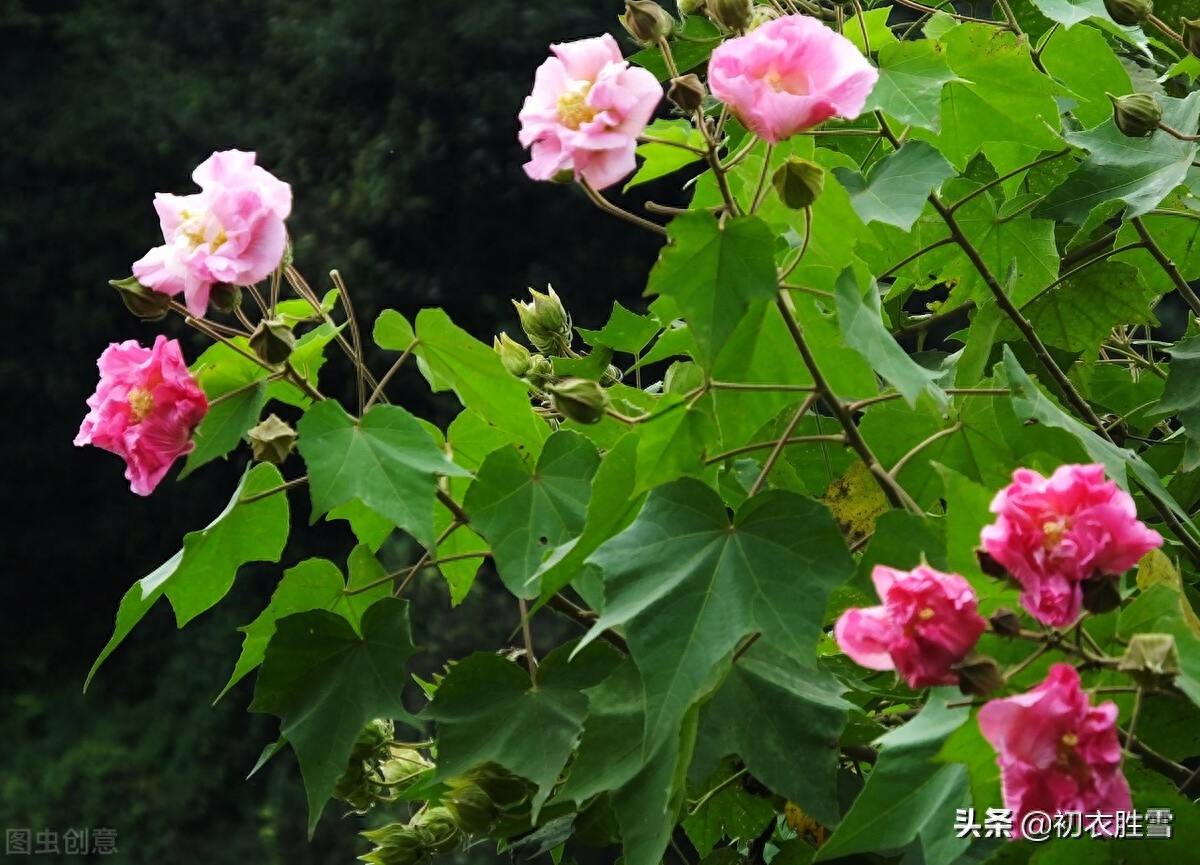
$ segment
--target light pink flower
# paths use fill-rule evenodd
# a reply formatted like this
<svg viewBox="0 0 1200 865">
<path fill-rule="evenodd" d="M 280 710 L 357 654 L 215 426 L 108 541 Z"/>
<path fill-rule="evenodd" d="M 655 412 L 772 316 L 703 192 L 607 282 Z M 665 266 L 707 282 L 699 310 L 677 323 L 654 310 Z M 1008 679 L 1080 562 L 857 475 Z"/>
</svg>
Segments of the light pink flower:
<svg viewBox="0 0 1200 865">
<path fill-rule="evenodd" d="M 956 683 L 958 678 L 952 667 L 964 659 L 986 628 L 986 622 L 978 613 L 976 595 L 967 581 L 959 575 L 940 572 L 924 564 L 907 572 L 879 565 L 872 571 L 872 579 L 884 605 L 847 610 L 835 624 L 834 635 L 843 652 L 861 666 L 879 670 L 895 669 L 912 688 Z"/>
<path fill-rule="evenodd" d="M 152 249 L 133 265 L 133 273 L 143 286 L 173 296 L 183 291 L 189 312 L 195 316 L 203 316 L 213 284 L 251 285 L 267 277 L 280 264 L 286 244 L 284 221 L 291 209 L 291 187 L 255 164 L 256 154 L 232 150 L 215 153 L 193 171 L 192 178 L 203 190 L 193 195 L 156 194 L 155 205 L 166 244 Z"/>
<path fill-rule="evenodd" d="M 1132 810 L 1130 788 L 1120 769 L 1121 751 L 1116 732 L 1117 706 L 1109 700 L 1094 708 L 1080 686 L 1079 673 L 1068 664 L 1053 665 L 1044 681 L 1027 693 L 988 702 L 977 714 L 982 734 L 998 752 L 1005 807 L 1014 811 L 1015 837 L 1020 837 L 1021 818 L 1031 810 L 1053 814 L 1057 811 L 1113 813 Z"/>
<path fill-rule="evenodd" d="M 133 340 L 111 344 L 97 360 L 101 376 L 96 392 L 86 400 L 90 409 L 74 441 L 77 446 L 91 444 L 121 455 L 127 462 L 126 476 L 134 493 L 145 496 L 152 492 L 175 459 L 193 450 L 192 432 L 207 413 L 207 400 L 187 368 L 178 342 L 159 334 L 152 349 L 148 349 Z"/>
<path fill-rule="evenodd" d="M 983 549 L 1010 572 L 1022 587 L 1021 602 L 1039 622 L 1056 627 L 1068 625 L 1078 616 L 1082 601 L 1081 583 L 1097 576 L 1121 574 L 1136 564 L 1146 552 L 1163 544 L 1161 536 L 1138 520 L 1132 497 L 1105 478 L 1102 465 L 1060 465 L 1048 479 L 1032 470 L 1020 467 L 1013 474 L 1013 483 L 998 492 L 989 508 L 999 518 L 981 531 Z"/>
<path fill-rule="evenodd" d="M 662 97 L 662 89 L 652 73 L 639 67 L 630 67 L 610 34 L 551 46 L 553 55 L 536 70 L 534 87 L 519 114 L 519 140 L 523 147 L 532 147 L 531 160 L 523 166 L 529 178 L 547 181 L 568 170 L 597 189 L 612 185 L 635 169 L 636 137 L 645 129 Z"/>
<path fill-rule="evenodd" d="M 857 117 L 877 80 L 878 72 L 851 42 L 813 18 L 793 15 L 769 21 L 743 36 L 728 40 L 713 50 L 708 68 L 708 82 L 713 95 L 726 104 L 748 129 L 773 145 L 836 115 L 850 119 Z"/>
</svg>

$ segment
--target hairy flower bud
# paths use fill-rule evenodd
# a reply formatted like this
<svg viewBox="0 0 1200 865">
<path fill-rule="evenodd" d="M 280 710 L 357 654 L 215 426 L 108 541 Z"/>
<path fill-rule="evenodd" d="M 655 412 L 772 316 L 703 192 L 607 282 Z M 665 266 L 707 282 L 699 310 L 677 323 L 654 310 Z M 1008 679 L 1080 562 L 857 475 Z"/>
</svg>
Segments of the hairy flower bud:
<svg viewBox="0 0 1200 865">
<path fill-rule="evenodd" d="M 712 21 L 725 30 L 730 31 L 744 31 L 751 22 L 753 10 L 752 0 L 707 0 L 706 5 L 707 14 Z"/>
<path fill-rule="evenodd" d="M 1147 20 L 1153 11 L 1153 3 L 1149 0 L 1104 0 L 1103 4 L 1106 11 L 1115 23 L 1122 26 L 1136 26 Z"/>
<path fill-rule="evenodd" d="M 570 347 L 572 336 L 572 325 L 570 316 L 552 287 L 548 287 L 548 293 L 544 294 L 532 289 L 530 293 L 533 299 L 527 302 L 513 301 L 523 329 L 532 344 L 542 352 L 552 354 L 563 354 Z"/>
<path fill-rule="evenodd" d="M 983 696 L 999 688 L 1004 682 L 999 666 L 995 660 L 989 657 L 972 652 L 969 656 L 953 668 L 958 676 L 958 685 L 963 694 L 974 696 Z"/>
<path fill-rule="evenodd" d="M 505 369 L 511 374 L 517 377 L 523 377 L 530 371 L 531 354 L 527 348 L 508 337 L 503 331 L 498 337 L 494 337 L 493 348 L 499 355 Z"/>
<path fill-rule="evenodd" d="M 644 46 L 655 46 L 662 39 L 668 38 L 673 31 L 675 23 L 669 13 L 653 0 L 626 0 L 625 12 L 621 20 L 623 26 L 634 39 Z"/>
<path fill-rule="evenodd" d="M 146 288 L 133 275 L 123 280 L 110 280 L 109 284 L 119 291 L 122 300 L 129 311 L 139 318 L 150 321 L 157 321 L 165 317 L 170 308 L 171 299 L 169 295 Z"/>
<path fill-rule="evenodd" d="M 297 434 L 291 426 L 272 413 L 264 420 L 249 430 L 247 434 L 255 460 L 279 465 L 283 463 L 293 450 L 297 439 Z"/>
<path fill-rule="evenodd" d="M 1180 26 L 1181 28 L 1181 37 L 1184 47 L 1195 57 L 1200 58 L 1200 19 L 1190 20 L 1192 19 L 1181 18 Z"/>
<path fill-rule="evenodd" d="M 462 832 L 450 811 L 444 807 L 433 807 L 419 813 L 409 822 L 409 827 L 419 841 L 423 850 L 427 854 L 445 853 L 455 849 L 462 837 Z"/>
<path fill-rule="evenodd" d="M 487 794 L 476 784 L 460 779 L 454 779 L 449 782 L 450 790 L 441 797 L 442 804 L 449 810 L 459 827 L 470 835 L 484 833 L 499 814 L 499 810 Z"/>
<path fill-rule="evenodd" d="M 535 387 L 542 389 L 554 378 L 552 362 L 542 354 L 532 354 L 530 358 L 530 366 L 524 378 Z"/>
<path fill-rule="evenodd" d="M 1117 97 L 1109 93 L 1108 97 L 1112 103 L 1114 123 L 1123 135 L 1134 138 L 1147 137 L 1155 132 L 1164 112 L 1153 95 L 1146 93 L 1135 93 Z"/>
<path fill-rule="evenodd" d="M 218 283 L 212 286 L 208 299 L 209 304 L 219 311 L 229 313 L 241 305 L 241 290 L 237 285 Z"/>
<path fill-rule="evenodd" d="M 562 416 L 583 424 L 594 424 L 602 418 L 609 403 L 608 395 L 598 382 L 580 378 L 566 378 L 561 383 L 546 386 L 552 397 L 553 406 Z"/>
<path fill-rule="evenodd" d="M 693 73 L 685 75 L 672 79 L 667 92 L 667 98 L 674 104 L 682 110 L 689 113 L 693 112 L 702 106 L 707 95 L 707 90 L 697 75 Z"/>
<path fill-rule="evenodd" d="M 825 171 L 821 166 L 808 160 L 792 156 L 773 174 L 772 182 L 780 198 L 787 207 L 798 210 L 810 206 L 823 192 Z"/>
<path fill-rule="evenodd" d="M 267 364 L 276 365 L 285 362 L 292 354 L 296 341 L 294 333 L 280 318 L 261 320 L 249 339 L 249 345 L 256 355 Z"/>
</svg>

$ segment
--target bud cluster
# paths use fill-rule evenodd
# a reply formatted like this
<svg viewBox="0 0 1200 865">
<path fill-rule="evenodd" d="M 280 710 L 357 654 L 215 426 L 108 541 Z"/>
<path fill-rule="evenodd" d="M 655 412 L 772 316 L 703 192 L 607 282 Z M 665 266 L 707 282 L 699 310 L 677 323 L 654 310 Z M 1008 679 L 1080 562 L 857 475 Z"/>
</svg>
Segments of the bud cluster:
<svg viewBox="0 0 1200 865">
<path fill-rule="evenodd" d="M 394 728 L 391 720 L 377 719 L 368 724 L 359 735 L 351 751 L 346 770 L 336 783 L 333 792 L 335 797 L 348 803 L 360 812 L 367 811 L 375 805 L 393 801 L 423 774 L 435 767 L 416 750 L 393 741 Z"/>
</svg>

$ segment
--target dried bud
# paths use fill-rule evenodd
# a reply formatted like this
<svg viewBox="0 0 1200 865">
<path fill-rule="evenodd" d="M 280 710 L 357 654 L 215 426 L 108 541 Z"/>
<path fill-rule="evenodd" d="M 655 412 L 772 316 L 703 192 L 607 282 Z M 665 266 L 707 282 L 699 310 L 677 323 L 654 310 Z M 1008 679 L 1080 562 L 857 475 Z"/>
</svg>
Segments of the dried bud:
<svg viewBox="0 0 1200 865">
<path fill-rule="evenodd" d="M 499 336 L 494 338 L 493 347 L 499 355 L 505 369 L 511 374 L 517 377 L 523 377 L 529 372 L 531 355 L 526 347 L 508 337 L 503 331 Z"/>
<path fill-rule="evenodd" d="M 297 434 L 293 428 L 274 414 L 272 414 L 249 430 L 247 434 L 255 460 L 277 465 L 282 464 L 294 449 Z"/>
<path fill-rule="evenodd" d="M 1138 633 L 1132 636 L 1125 652 L 1118 664 L 1117 669 L 1128 673 L 1140 684 L 1150 687 L 1160 685 L 1181 672 L 1179 656 L 1174 636 L 1169 634 Z"/>
<path fill-rule="evenodd" d="M 572 335 L 572 326 L 571 319 L 553 288 L 549 286 L 547 295 L 530 289 L 533 300 L 528 302 L 513 301 L 523 329 L 532 344 L 541 352 L 558 355 L 565 354 L 571 343 Z"/>
<path fill-rule="evenodd" d="M 727 31 L 744 31 L 748 26 L 752 18 L 752 0 L 706 0 L 706 11 L 709 18 L 720 27 Z"/>
<path fill-rule="evenodd" d="M 135 276 L 131 276 L 122 280 L 110 280 L 109 284 L 119 291 L 122 300 L 129 311 L 139 318 L 150 321 L 156 321 L 165 317 L 170 307 L 171 299 L 169 295 L 148 288 L 140 284 Z"/>
<path fill-rule="evenodd" d="M 217 283 L 212 286 L 209 297 L 209 304 L 220 312 L 230 313 L 241 305 L 241 289 L 235 285 Z"/>
<path fill-rule="evenodd" d="M 1181 18 L 1181 38 L 1184 46 L 1189 52 L 1194 57 L 1200 58 L 1200 19 L 1191 20 L 1185 18 Z"/>
<path fill-rule="evenodd" d="M 609 403 L 608 395 L 598 382 L 580 378 L 568 378 L 559 383 L 547 386 L 547 390 L 551 393 L 553 406 L 558 413 L 571 420 L 584 424 L 594 424 L 602 418 Z"/>
<path fill-rule="evenodd" d="M 672 79 L 667 92 L 667 98 L 684 112 L 691 113 L 697 110 L 703 105 L 707 95 L 707 91 L 697 74 L 690 73 L 685 75 Z"/>
<path fill-rule="evenodd" d="M 816 163 L 797 157 L 789 157 L 773 175 L 772 182 L 780 198 L 787 207 L 798 210 L 809 206 L 821 195 L 824 185 L 824 169 Z"/>
<path fill-rule="evenodd" d="M 1146 93 L 1135 93 L 1115 98 L 1110 92 L 1107 96 L 1113 104 L 1113 116 L 1114 122 L 1120 132 L 1127 137 L 1137 138 L 1150 136 L 1156 131 L 1161 120 L 1163 112 L 1153 95 Z"/>
<path fill-rule="evenodd" d="M 959 687 L 963 694 L 974 696 L 983 696 L 999 688 L 1004 683 L 998 663 L 993 659 L 973 652 L 969 656 L 953 668 L 959 677 Z"/>
<path fill-rule="evenodd" d="M 636 41 L 645 46 L 657 45 L 660 40 L 668 38 L 674 30 L 675 21 L 670 14 L 653 0 L 626 0 L 625 13 L 621 20 L 625 29 Z"/>
<path fill-rule="evenodd" d="M 998 608 L 988 619 L 993 632 L 1000 636 L 1013 637 L 1020 633 L 1021 627 L 1021 621 L 1017 613 L 1007 608 Z"/>
<path fill-rule="evenodd" d="M 1149 0 L 1104 0 L 1103 4 L 1106 11 L 1115 23 L 1122 26 L 1136 26 L 1147 20 L 1153 11 L 1153 3 Z"/>
<path fill-rule="evenodd" d="M 1121 596 L 1117 576 L 1101 575 L 1085 581 L 1081 584 L 1083 598 L 1082 604 L 1084 609 L 1096 614 L 1108 612 L 1120 606 Z"/>
<path fill-rule="evenodd" d="M 295 346 L 296 340 L 292 330 L 280 319 L 262 319 L 249 339 L 249 346 L 261 360 L 268 364 L 274 365 L 281 364 L 289 358 Z"/>
</svg>

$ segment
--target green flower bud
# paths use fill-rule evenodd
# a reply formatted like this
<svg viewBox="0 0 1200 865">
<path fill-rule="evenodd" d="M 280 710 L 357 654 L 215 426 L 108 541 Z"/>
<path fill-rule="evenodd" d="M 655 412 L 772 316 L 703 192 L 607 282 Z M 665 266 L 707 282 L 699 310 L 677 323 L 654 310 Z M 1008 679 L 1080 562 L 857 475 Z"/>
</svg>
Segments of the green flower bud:
<svg viewBox="0 0 1200 865">
<path fill-rule="evenodd" d="M 813 162 L 794 156 L 788 158 L 773 175 L 772 182 L 780 198 L 787 207 L 798 210 L 810 206 L 823 192 L 825 171 L 821 166 Z"/>
<path fill-rule="evenodd" d="M 464 779 L 457 779 L 449 782 L 451 789 L 441 797 L 442 805 L 448 809 L 461 829 L 469 834 L 480 834 L 485 832 L 499 813 L 499 809 L 481 787 Z"/>
<path fill-rule="evenodd" d="M 692 113 L 703 105 L 708 92 L 704 85 L 696 74 L 690 73 L 679 77 L 672 79 L 667 92 L 667 98 L 684 112 Z"/>
<path fill-rule="evenodd" d="M 531 354 L 527 348 L 508 337 L 503 331 L 499 336 L 494 338 L 493 347 L 500 357 L 504 368 L 511 374 L 519 378 L 529 373 Z"/>
<path fill-rule="evenodd" d="M 449 852 L 457 847 L 462 837 L 462 832 L 450 811 L 444 807 L 432 807 L 419 813 L 409 822 L 409 827 L 420 843 L 423 850 L 427 855 Z"/>
<path fill-rule="evenodd" d="M 752 31 L 763 24 L 780 17 L 779 13 L 773 6 L 763 4 L 753 6 L 750 22 L 747 27 L 747 31 Z"/>
<path fill-rule="evenodd" d="M 682 17 L 703 13 L 705 6 L 706 0 L 677 0 L 677 6 L 679 13 Z"/>
<path fill-rule="evenodd" d="M 621 23 L 629 34 L 638 42 L 644 46 L 657 45 L 660 40 L 669 37 L 673 31 L 675 23 L 670 14 L 653 0 L 626 0 L 625 14 L 621 19 Z"/>
<path fill-rule="evenodd" d="M 999 688 L 1004 682 L 998 663 L 993 659 L 973 652 L 953 668 L 959 679 L 959 688 L 965 695 L 983 696 Z"/>
<path fill-rule="evenodd" d="M 580 378 L 568 378 L 559 383 L 547 385 L 546 389 L 550 392 L 554 409 L 563 416 L 582 424 L 595 424 L 602 418 L 609 403 L 608 395 L 598 382 Z"/>
<path fill-rule="evenodd" d="M 228 284 L 218 283 L 213 285 L 210 291 L 209 300 L 210 305 L 219 311 L 229 313 L 241 305 L 241 289 L 237 286 Z"/>
<path fill-rule="evenodd" d="M 407 825 L 395 823 L 376 830 L 365 831 L 360 834 L 376 845 L 375 849 L 358 858 L 362 861 L 377 865 L 414 865 L 427 855 L 419 837 Z"/>
<path fill-rule="evenodd" d="M 753 11 L 752 0 L 707 0 L 706 5 L 707 15 L 713 22 L 726 31 L 744 31 L 751 22 Z"/>
<path fill-rule="evenodd" d="M 249 346 L 261 360 L 272 365 L 281 364 L 289 358 L 294 349 L 296 340 L 293 331 L 280 319 L 262 319 L 249 339 Z"/>
<path fill-rule="evenodd" d="M 510 772 L 497 764 L 489 762 L 481 765 L 470 771 L 466 776 L 467 780 L 481 788 L 490 799 L 500 808 L 507 808 L 523 805 L 528 801 L 533 791 L 528 781 Z"/>
<path fill-rule="evenodd" d="M 571 319 L 553 288 L 549 286 L 547 295 L 530 289 L 533 300 L 528 302 L 513 301 L 523 329 L 532 344 L 541 352 L 553 354 L 564 354 L 570 346 L 572 338 L 572 326 Z"/>
<path fill-rule="evenodd" d="M 1136 26 L 1147 20 L 1153 11 L 1153 3 L 1149 0 L 1104 0 L 1104 8 L 1114 22 L 1122 26 Z"/>
<path fill-rule="evenodd" d="M 297 433 L 290 426 L 275 415 L 271 415 L 247 432 L 254 458 L 260 462 L 267 462 L 277 465 L 282 464 L 293 450 L 297 439 Z"/>
<path fill-rule="evenodd" d="M 122 301 L 130 312 L 143 320 L 154 321 L 160 320 L 166 316 L 170 308 L 171 299 L 169 295 L 148 288 L 140 284 L 135 276 L 131 276 L 122 280 L 110 280 L 109 284 L 119 291 Z"/>
<path fill-rule="evenodd" d="M 1115 125 L 1123 135 L 1134 138 L 1148 137 L 1156 131 L 1161 120 L 1163 112 L 1153 95 L 1146 93 L 1134 93 L 1119 97 L 1107 94 L 1113 105 L 1113 117 Z"/>
<path fill-rule="evenodd" d="M 1181 17 L 1181 37 L 1184 46 L 1192 56 L 1200 58 L 1200 19 L 1192 20 Z"/>
<path fill-rule="evenodd" d="M 542 389 L 554 378 L 552 362 L 542 354 L 532 354 L 530 358 L 530 367 L 525 377 L 528 382 L 535 387 Z"/>
</svg>

